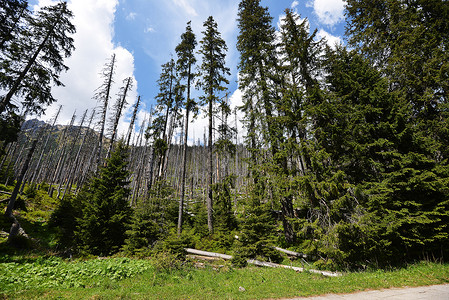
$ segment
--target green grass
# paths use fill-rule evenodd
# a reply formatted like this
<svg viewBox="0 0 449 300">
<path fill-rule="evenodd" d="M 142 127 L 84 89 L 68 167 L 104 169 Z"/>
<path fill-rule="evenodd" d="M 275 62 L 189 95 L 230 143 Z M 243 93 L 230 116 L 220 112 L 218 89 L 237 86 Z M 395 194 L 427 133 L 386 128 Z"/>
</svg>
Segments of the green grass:
<svg viewBox="0 0 449 300">
<path fill-rule="evenodd" d="M 219 270 L 207 269 L 198 269 L 188 266 L 173 270 L 158 270 L 158 261 L 123 258 L 95 259 L 84 261 L 67 262 L 57 258 L 47 258 L 27 259 L 6 256 L 0 259 L 0 298 L 23 299 L 133 299 L 251 299 L 274 298 L 319 295 L 329 293 L 347 293 L 366 290 L 406 286 L 416 286 L 449 283 L 449 265 L 443 264 L 423 262 L 405 268 L 389 271 L 376 270 L 378 271 L 345 274 L 341 277 L 331 278 L 309 273 L 297 273 L 291 270 L 250 267 L 243 269 L 233 269 L 227 266 Z M 243 287 L 246 291 L 240 291 L 238 287 Z"/>
</svg>

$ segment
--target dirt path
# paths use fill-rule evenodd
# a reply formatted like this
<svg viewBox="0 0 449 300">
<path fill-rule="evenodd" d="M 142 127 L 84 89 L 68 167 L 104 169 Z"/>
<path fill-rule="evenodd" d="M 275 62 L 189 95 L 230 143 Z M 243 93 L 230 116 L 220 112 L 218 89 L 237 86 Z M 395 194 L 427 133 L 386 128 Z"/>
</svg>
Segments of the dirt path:
<svg viewBox="0 0 449 300">
<path fill-rule="evenodd" d="M 294 298 L 290 300 L 298 300 L 302 299 L 313 300 L 376 300 L 380 299 L 397 300 L 445 300 L 449 300 L 449 284 L 445 284 L 443 285 L 438 285 L 418 287 L 394 288 L 390 289 L 376 290 L 346 294 L 330 294 L 312 297 L 304 297 Z"/>
</svg>

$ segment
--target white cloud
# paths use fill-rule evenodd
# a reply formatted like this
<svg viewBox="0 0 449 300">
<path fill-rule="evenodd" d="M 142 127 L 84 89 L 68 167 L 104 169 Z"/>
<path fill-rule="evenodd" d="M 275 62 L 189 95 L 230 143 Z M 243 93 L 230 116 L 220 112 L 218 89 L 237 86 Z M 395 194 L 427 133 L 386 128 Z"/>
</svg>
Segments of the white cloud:
<svg viewBox="0 0 449 300">
<path fill-rule="evenodd" d="M 292 5 L 291 3 L 291 8 L 293 9 L 297 7 L 299 4 L 299 2 L 297 1 L 293 1 Z"/>
<path fill-rule="evenodd" d="M 330 46 L 334 48 L 335 46 L 339 44 L 343 44 L 343 42 L 341 38 L 336 36 L 334 36 L 322 29 L 318 31 L 317 36 L 319 39 L 324 38 L 325 38 L 327 42 Z"/>
<path fill-rule="evenodd" d="M 65 62 L 70 69 L 67 73 L 61 74 L 61 80 L 66 86 L 53 88 L 53 94 L 58 101 L 48 108 L 43 119 L 48 120 L 54 116 L 59 106 L 64 106 L 57 123 L 62 124 L 68 124 L 74 111 L 80 116 L 85 110 L 94 108 L 98 103 L 93 98 L 96 89 L 101 86 L 103 80 L 99 75 L 106 61 L 115 53 L 117 58 L 114 80 L 115 84 L 112 89 L 110 103 L 113 104 L 116 98 L 123 79 L 134 75 L 134 57 L 126 48 L 112 45 L 114 16 L 118 0 L 101 0 L 97 1 L 85 0 L 71 0 L 68 4 L 74 15 L 72 22 L 76 27 L 77 33 L 73 36 L 76 49 Z M 134 79 L 133 88 L 128 98 L 128 110 L 136 100 L 137 83 Z M 125 121 L 119 127 L 121 134 L 129 128 Z M 48 0 L 40 0 L 38 6 L 53 4 Z M 125 115 L 130 113 L 125 111 Z"/>
<path fill-rule="evenodd" d="M 155 32 L 155 29 L 152 27 L 151 26 L 147 27 L 144 31 L 146 33 L 150 33 Z"/>
<path fill-rule="evenodd" d="M 319 21 L 324 25 L 333 26 L 343 20 L 344 20 L 344 10 L 346 1 L 342 0 L 310 0 L 313 1 L 307 5 L 313 7 L 315 13 L 318 17 Z"/>
<path fill-rule="evenodd" d="M 193 16 L 198 16 L 198 14 L 194 8 L 187 2 L 189 1 L 183 0 L 173 0 L 175 4 L 176 5 L 182 9 L 183 11 L 187 12 L 188 15 Z"/>
<path fill-rule="evenodd" d="M 126 20 L 134 20 L 137 15 L 135 12 L 131 12 L 126 16 Z"/>
</svg>

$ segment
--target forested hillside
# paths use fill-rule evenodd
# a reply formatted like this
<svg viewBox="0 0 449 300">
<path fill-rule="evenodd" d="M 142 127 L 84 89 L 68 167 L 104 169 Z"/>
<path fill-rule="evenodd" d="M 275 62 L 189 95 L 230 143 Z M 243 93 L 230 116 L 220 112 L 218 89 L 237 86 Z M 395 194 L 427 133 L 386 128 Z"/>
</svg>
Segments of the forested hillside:
<svg viewBox="0 0 449 300">
<path fill-rule="evenodd" d="M 49 248 L 63 255 L 151 255 L 159 251 L 179 253 L 186 247 L 232 254 L 236 264 L 243 259 L 254 258 L 277 262 L 282 258 L 274 246 L 295 250 L 314 260 L 318 267 L 335 269 L 377 267 L 430 258 L 444 260 L 449 253 L 449 51 L 449 6 L 446 1 L 373 1 L 347 0 L 347 45 L 329 45 L 309 28 L 309 23 L 294 10 L 287 8 L 278 28 L 273 27 L 272 17 L 259 0 L 241 0 L 236 15 L 239 33 L 236 45 L 226 45 L 212 15 L 204 23 L 203 32 L 195 33 L 188 22 L 171 59 L 161 66 L 157 104 L 142 124 L 135 124 L 141 100 L 136 103 L 127 134 L 119 135 L 118 126 L 133 85 L 133 78 L 113 78 L 117 62 L 114 54 L 107 60 L 101 73 L 103 83 L 93 96 L 99 104 L 97 110 L 74 113 L 70 124 L 58 125 L 58 112 L 48 124 L 30 119 L 28 114 L 43 112 L 52 101 L 51 85 L 61 85 L 58 74 L 65 69 L 64 60 L 73 50 L 71 15 L 64 2 L 31 13 L 27 8 L 27 1 L 17 0 L 0 3 L 1 98 L 0 113 L 0 188 L 7 192 L 1 198 L 5 213 L 1 230 L 8 232 L 7 247 L 23 245 L 16 240 L 33 236 L 21 229 L 26 207 L 47 198 Z M 239 84 L 243 103 L 238 112 L 230 107 L 228 89 L 230 70 L 226 65 L 227 47 L 237 47 L 239 54 Z M 207 128 L 193 143 L 188 128 L 200 109 L 207 115 Z M 114 101 L 110 88 L 114 81 L 122 86 Z M 133 132 L 134 124 L 141 130 Z"/>
</svg>

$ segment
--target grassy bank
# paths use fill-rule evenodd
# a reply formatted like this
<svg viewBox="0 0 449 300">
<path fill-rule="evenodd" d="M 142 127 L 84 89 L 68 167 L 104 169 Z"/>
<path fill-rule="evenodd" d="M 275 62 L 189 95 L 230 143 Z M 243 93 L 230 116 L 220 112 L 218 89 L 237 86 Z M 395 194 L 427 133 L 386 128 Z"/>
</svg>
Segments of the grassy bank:
<svg viewBox="0 0 449 300">
<path fill-rule="evenodd" d="M 341 277 L 331 278 L 309 273 L 297 273 L 291 270 L 250 267 L 243 269 L 235 269 L 225 266 L 218 270 L 210 269 L 196 269 L 188 265 L 161 265 L 161 257 L 156 260 L 141 260 L 125 258 L 93 259 L 92 260 L 67 262 L 57 258 L 49 258 L 25 259 L 17 257 L 3 257 L 0 266 L 0 298 L 13 299 L 119 299 L 251 299 L 274 298 L 319 295 L 329 293 L 347 293 L 364 290 L 406 286 L 416 286 L 449 283 L 449 264 L 419 263 L 405 268 L 388 271 L 380 270 L 369 272 L 343 274 Z"/>
</svg>

